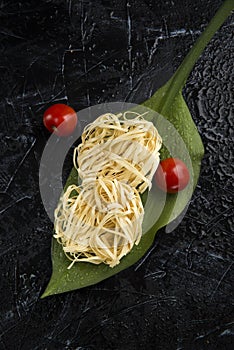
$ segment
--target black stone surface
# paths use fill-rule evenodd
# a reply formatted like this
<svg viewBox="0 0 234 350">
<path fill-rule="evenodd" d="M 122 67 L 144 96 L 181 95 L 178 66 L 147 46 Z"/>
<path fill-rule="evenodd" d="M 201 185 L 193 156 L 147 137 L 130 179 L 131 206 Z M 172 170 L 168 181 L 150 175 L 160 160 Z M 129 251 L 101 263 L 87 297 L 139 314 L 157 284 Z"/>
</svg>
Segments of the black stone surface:
<svg viewBox="0 0 234 350">
<path fill-rule="evenodd" d="M 51 272 L 50 252 L 52 225 L 45 212 L 40 197 L 38 181 L 38 169 L 42 152 L 49 135 L 42 125 L 42 114 L 47 107 L 56 102 L 68 103 L 77 110 L 106 101 L 142 102 L 169 78 L 222 2 L 218 0 L 178 1 L 129 0 L 65 1 L 28 1 L 20 2 L 3 0 L 0 4 L 0 144 L 1 163 L 0 184 L 0 290 L 0 350 L 59 349 L 75 350 L 188 349 L 232 349 L 234 330 L 233 291 L 233 128 L 233 66 L 234 60 L 233 17 L 229 18 L 213 39 L 192 72 L 184 91 L 184 95 L 205 144 L 205 153 L 200 180 L 185 218 L 176 230 L 169 234 L 158 232 L 154 246 L 148 255 L 136 265 L 97 285 L 81 290 L 40 300 L 40 296 L 47 285 Z M 72 164 L 68 161 L 65 170 L 65 176 Z"/>
</svg>

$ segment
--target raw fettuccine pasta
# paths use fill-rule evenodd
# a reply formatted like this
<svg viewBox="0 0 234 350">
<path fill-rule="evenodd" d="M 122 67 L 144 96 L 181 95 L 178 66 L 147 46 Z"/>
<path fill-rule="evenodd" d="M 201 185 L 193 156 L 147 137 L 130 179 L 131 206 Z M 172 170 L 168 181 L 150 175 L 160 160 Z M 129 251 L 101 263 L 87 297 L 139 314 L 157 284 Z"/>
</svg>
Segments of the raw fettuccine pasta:
<svg viewBox="0 0 234 350">
<path fill-rule="evenodd" d="M 73 261 L 87 261 L 96 264 L 103 262 L 110 265 L 112 267 L 118 264 L 120 259 L 130 251 L 134 243 L 138 244 L 140 240 L 142 231 L 142 224 L 144 209 L 138 191 L 130 186 L 114 179 L 113 181 L 104 178 L 100 178 L 94 183 L 87 183 L 81 186 L 72 185 L 68 187 L 55 212 L 55 236 L 64 247 L 64 251 Z"/>
<path fill-rule="evenodd" d="M 116 177 L 119 181 L 123 181 L 134 187 L 139 186 L 138 191 L 142 194 L 147 188 L 151 189 L 151 181 L 159 163 L 159 149 L 161 148 L 162 140 L 153 124 L 145 120 L 141 115 L 133 119 L 126 119 L 125 114 L 122 119 L 113 114 L 106 114 L 96 119 L 94 123 L 88 125 L 85 129 L 82 135 L 82 142 L 77 148 L 74 153 L 74 163 L 82 180 L 95 179 L 100 172 L 104 175 L 112 178 Z"/>
</svg>

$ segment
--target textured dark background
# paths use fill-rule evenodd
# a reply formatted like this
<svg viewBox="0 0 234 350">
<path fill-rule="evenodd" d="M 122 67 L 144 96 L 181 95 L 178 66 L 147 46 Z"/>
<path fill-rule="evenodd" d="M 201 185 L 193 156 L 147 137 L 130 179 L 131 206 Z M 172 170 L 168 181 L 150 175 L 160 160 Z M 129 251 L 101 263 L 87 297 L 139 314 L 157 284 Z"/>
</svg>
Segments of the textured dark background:
<svg viewBox="0 0 234 350">
<path fill-rule="evenodd" d="M 215 36 L 194 69 L 185 88 L 184 95 L 205 144 L 205 153 L 200 180 L 185 218 L 178 228 L 172 233 L 159 232 L 150 254 L 136 265 L 97 285 L 81 290 L 40 300 L 51 273 L 50 251 L 52 224 L 45 213 L 40 197 L 38 182 L 38 168 L 43 148 L 49 136 L 42 124 L 42 112 L 51 104 L 57 102 L 68 103 L 77 110 L 105 101 L 119 101 L 140 102 L 148 97 L 169 78 L 222 2 L 206 0 L 158 1 L 149 0 L 45 1 L 36 0 L 20 2 L 3 0 L 0 4 L 0 144 L 1 163 L 0 184 L 0 289 L 0 349 L 65 349 L 70 350 L 193 349 L 231 349 L 234 332 L 233 289 L 233 188 L 232 184 L 233 162 L 232 152 L 233 120 L 231 114 L 234 54 L 233 17 L 228 20 Z"/>
</svg>

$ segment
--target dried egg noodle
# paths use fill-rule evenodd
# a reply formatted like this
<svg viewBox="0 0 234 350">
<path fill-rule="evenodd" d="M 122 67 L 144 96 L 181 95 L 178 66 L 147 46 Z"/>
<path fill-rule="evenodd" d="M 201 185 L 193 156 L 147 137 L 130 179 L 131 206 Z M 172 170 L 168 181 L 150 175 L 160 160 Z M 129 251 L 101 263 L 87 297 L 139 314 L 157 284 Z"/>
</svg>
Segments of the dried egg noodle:
<svg viewBox="0 0 234 350">
<path fill-rule="evenodd" d="M 159 163 L 159 149 L 161 148 L 162 140 L 153 124 L 147 121 L 140 115 L 133 119 L 126 119 L 126 112 L 121 120 L 117 115 L 108 113 L 101 116 L 86 127 L 82 135 L 82 143 L 75 149 L 73 158 L 74 164 L 78 171 L 79 175 L 82 180 L 94 179 L 99 175 L 107 176 L 110 178 L 118 178 L 119 181 L 123 181 L 134 187 L 138 186 L 138 192 L 143 193 L 147 188 L 151 189 L 151 181 Z"/>
<path fill-rule="evenodd" d="M 63 246 L 64 251 L 74 261 L 82 261 L 91 262 L 97 264 L 104 262 L 112 267 L 118 264 L 120 259 L 132 249 L 134 243 L 138 244 L 140 240 L 142 232 L 142 225 L 144 210 L 138 191 L 130 186 L 114 179 L 113 181 L 103 178 L 103 179 L 98 178 L 95 183 L 87 183 L 81 186 L 72 185 L 68 187 L 55 213 L 55 236 Z"/>
<path fill-rule="evenodd" d="M 162 140 L 153 124 L 145 120 L 142 115 L 135 113 L 136 117 L 132 119 L 127 119 L 125 114 L 133 112 L 127 112 L 122 115 L 115 115 L 110 113 L 102 115 L 84 129 L 82 136 L 82 142 L 74 151 L 73 162 L 83 183 L 79 186 L 73 185 L 69 186 L 61 198 L 55 213 L 55 237 L 62 246 L 66 255 L 72 262 L 69 268 L 77 261 L 89 262 L 95 264 L 105 263 L 112 267 L 116 266 L 120 261 L 132 248 L 134 244 L 138 244 L 142 235 L 142 225 L 144 210 L 140 196 L 146 189 L 151 187 L 151 181 L 159 163 L 159 150 L 161 146 Z"/>
</svg>

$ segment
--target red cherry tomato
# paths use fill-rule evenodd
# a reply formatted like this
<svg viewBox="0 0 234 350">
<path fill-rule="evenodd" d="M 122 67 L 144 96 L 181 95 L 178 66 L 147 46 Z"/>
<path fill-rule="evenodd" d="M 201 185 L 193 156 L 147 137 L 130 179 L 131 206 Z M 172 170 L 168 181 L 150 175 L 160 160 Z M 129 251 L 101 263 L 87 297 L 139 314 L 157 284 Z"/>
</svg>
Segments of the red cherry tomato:
<svg viewBox="0 0 234 350">
<path fill-rule="evenodd" d="M 184 162 L 177 158 L 168 158 L 162 161 L 161 161 L 156 172 L 155 176 L 155 180 L 158 187 L 165 192 L 172 193 L 177 193 L 177 192 L 182 190 L 187 186 L 189 182 L 190 176 L 188 169 Z"/>
<path fill-rule="evenodd" d="M 55 104 L 50 107 L 44 112 L 43 121 L 43 122 L 45 126 L 50 132 L 54 132 L 59 136 L 67 136 L 71 134 L 73 134 L 72 133 L 76 127 L 77 123 L 77 115 L 73 108 L 70 107 L 64 104 Z"/>
</svg>

